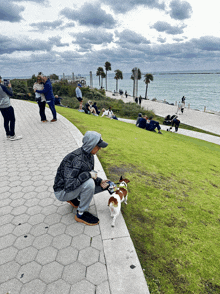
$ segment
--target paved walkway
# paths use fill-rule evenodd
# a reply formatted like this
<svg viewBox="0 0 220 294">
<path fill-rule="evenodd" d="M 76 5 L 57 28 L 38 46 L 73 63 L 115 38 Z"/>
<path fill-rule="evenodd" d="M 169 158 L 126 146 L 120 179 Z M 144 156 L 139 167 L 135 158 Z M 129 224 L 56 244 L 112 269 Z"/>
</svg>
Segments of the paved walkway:
<svg viewBox="0 0 220 294">
<path fill-rule="evenodd" d="M 0 294 L 23 294 L 150 294 L 138 258 L 122 215 L 117 220 L 116 228 L 111 228 L 111 219 L 107 204 L 109 196 L 108 192 L 103 192 L 95 196 L 89 210 L 100 218 L 100 225 L 91 227 L 78 223 L 74 220 L 75 209 L 67 203 L 56 200 L 52 188 L 55 174 L 60 162 L 66 154 L 81 146 L 82 135 L 74 125 L 59 114 L 56 123 L 40 123 L 37 104 L 18 100 L 12 100 L 12 104 L 15 110 L 16 120 L 16 135 L 22 134 L 23 139 L 18 141 L 10 141 L 6 139 L 3 127 L 3 120 L 0 115 L 0 239 Z M 96 156 L 96 169 L 101 177 L 106 178 L 105 174 Z M 50 110 L 46 110 L 48 119 L 52 118 Z"/>
<path fill-rule="evenodd" d="M 183 114 L 178 114 L 178 117 L 182 123 L 210 132 L 220 135 L 220 114 L 213 114 L 201 111 L 194 110 L 186 108 L 185 109 Z M 141 105 L 144 109 L 153 110 L 155 114 L 165 118 L 168 114 L 172 115 L 176 113 L 177 107 L 160 102 L 156 102 L 148 100 L 143 100 Z M 179 129 L 177 133 L 200 139 L 213 143 L 220 145 L 220 137 L 210 135 L 188 130 L 181 129 L 181 123 Z M 116 99 L 122 99 L 125 103 L 134 102 L 133 97 L 129 96 L 127 98 L 123 95 L 113 95 L 111 91 L 107 91 L 106 94 L 109 97 Z M 137 122 L 133 120 L 120 119 L 120 120 L 131 123 Z M 162 130 L 167 130 L 168 127 L 161 125 Z"/>
</svg>

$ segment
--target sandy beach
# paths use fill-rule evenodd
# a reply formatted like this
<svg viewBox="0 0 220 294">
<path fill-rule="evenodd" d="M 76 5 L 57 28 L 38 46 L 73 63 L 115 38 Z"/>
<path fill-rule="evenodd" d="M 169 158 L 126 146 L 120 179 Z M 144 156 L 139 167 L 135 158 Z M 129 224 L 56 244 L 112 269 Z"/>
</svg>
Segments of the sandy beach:
<svg viewBox="0 0 220 294">
<path fill-rule="evenodd" d="M 178 117 L 182 123 L 210 132 L 220 135 L 220 113 L 211 113 L 190 109 L 186 107 L 183 114 L 178 114 Z M 149 100 L 144 100 L 143 98 L 141 105 L 144 109 L 149 110 L 153 110 L 155 114 L 164 117 L 168 115 L 172 115 L 176 113 L 177 109 L 177 106 L 167 104 L 163 102 L 157 102 Z M 115 99 L 122 99 L 125 103 L 134 102 L 134 100 L 132 96 L 125 97 L 125 95 L 114 94 L 110 91 L 106 91 L 106 96 Z"/>
</svg>

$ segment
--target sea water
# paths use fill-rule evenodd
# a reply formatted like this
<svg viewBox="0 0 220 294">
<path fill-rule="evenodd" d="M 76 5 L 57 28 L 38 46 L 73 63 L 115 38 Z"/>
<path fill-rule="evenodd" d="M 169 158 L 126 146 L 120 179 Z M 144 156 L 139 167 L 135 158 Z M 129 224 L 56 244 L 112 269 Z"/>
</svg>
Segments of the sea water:
<svg viewBox="0 0 220 294">
<path fill-rule="evenodd" d="M 154 80 L 150 82 L 148 86 L 147 96 L 151 101 L 154 97 L 158 100 L 165 100 L 169 103 L 173 103 L 181 101 L 182 96 L 186 96 L 186 107 L 189 103 L 192 109 L 204 110 L 205 106 L 207 110 L 214 111 L 220 111 L 220 72 L 214 71 L 212 72 L 173 72 L 153 73 Z M 131 74 L 125 73 L 122 80 L 118 80 L 118 89 L 121 89 L 124 93 L 127 89 L 129 95 L 133 96 L 133 81 L 131 78 Z M 116 81 L 114 78 L 115 73 L 108 72 L 107 85 L 107 89 L 114 92 L 116 89 Z M 144 75 L 138 82 L 138 96 L 145 97 L 146 86 L 144 82 Z M 100 88 L 99 83 L 99 77 L 93 74 L 93 87 Z M 90 85 L 90 76 L 86 74 L 87 85 Z M 104 78 L 103 81 L 103 87 L 106 88 L 106 83 Z"/>
</svg>

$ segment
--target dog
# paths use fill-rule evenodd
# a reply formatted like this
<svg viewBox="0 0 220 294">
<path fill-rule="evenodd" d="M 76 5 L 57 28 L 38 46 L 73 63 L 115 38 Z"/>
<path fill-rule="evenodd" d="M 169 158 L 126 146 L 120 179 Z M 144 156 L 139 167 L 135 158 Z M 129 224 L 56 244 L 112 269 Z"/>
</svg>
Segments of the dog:
<svg viewBox="0 0 220 294">
<path fill-rule="evenodd" d="M 116 219 L 119 214 L 121 210 L 121 202 L 125 202 L 123 203 L 127 204 L 128 193 L 127 188 L 127 183 L 131 182 L 127 179 L 123 179 L 121 175 L 121 177 L 119 181 L 119 186 L 118 188 L 115 186 L 110 187 L 109 194 L 110 192 L 111 196 L 109 199 L 108 204 L 110 210 L 111 216 L 113 218 L 111 226 L 114 227 Z"/>
</svg>

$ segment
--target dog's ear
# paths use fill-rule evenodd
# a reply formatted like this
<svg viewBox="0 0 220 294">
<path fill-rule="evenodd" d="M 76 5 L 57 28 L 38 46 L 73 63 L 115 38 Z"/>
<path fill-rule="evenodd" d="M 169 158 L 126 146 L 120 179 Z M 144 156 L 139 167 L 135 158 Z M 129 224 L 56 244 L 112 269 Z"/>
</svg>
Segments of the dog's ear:
<svg viewBox="0 0 220 294">
<path fill-rule="evenodd" d="M 123 179 L 121 175 L 119 182 L 120 181 L 124 180 Z"/>
</svg>

